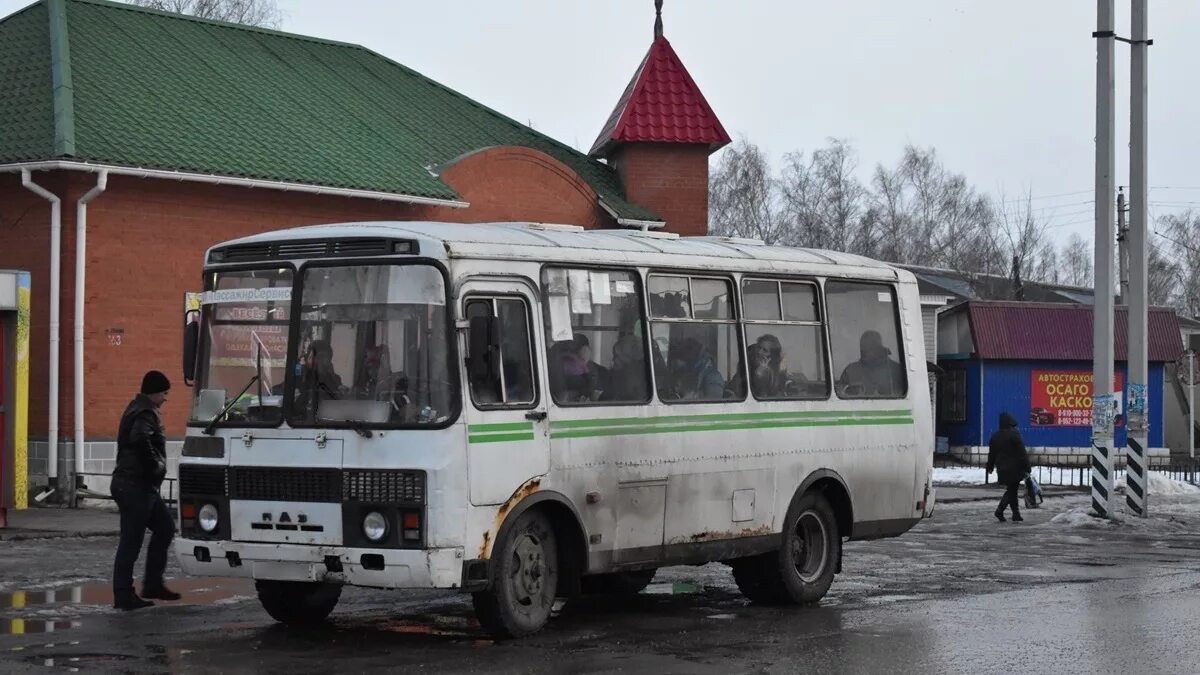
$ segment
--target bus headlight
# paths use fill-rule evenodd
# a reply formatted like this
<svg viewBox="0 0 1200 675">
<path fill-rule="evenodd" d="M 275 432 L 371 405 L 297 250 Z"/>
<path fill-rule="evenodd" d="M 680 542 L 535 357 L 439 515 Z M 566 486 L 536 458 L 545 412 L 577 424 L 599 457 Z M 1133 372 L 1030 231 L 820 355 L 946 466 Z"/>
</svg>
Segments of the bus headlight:
<svg viewBox="0 0 1200 675">
<path fill-rule="evenodd" d="M 219 524 L 219 511 L 216 506 L 210 503 L 205 503 L 199 510 L 197 518 L 197 522 L 201 530 L 206 533 L 211 534 L 216 531 Z"/>
<path fill-rule="evenodd" d="M 362 525 L 362 530 L 367 539 L 373 542 L 378 542 L 384 539 L 388 533 L 388 522 L 384 515 L 376 511 L 372 511 L 364 517 Z"/>
</svg>

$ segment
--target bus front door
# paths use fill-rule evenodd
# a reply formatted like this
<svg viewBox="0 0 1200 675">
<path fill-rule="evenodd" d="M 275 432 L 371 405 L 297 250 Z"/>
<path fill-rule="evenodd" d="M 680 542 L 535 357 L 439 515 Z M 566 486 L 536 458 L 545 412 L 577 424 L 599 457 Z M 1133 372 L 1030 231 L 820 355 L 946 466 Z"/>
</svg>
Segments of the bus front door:
<svg viewBox="0 0 1200 675">
<path fill-rule="evenodd" d="M 471 503 L 476 506 L 502 504 L 530 479 L 544 475 L 549 469 L 549 448 L 546 397 L 540 390 L 534 337 L 540 330 L 540 318 L 531 289 L 517 280 L 471 281 L 462 287 L 460 312 L 467 329 L 460 332 L 467 387 L 466 417 L 468 444 L 468 471 Z"/>
</svg>

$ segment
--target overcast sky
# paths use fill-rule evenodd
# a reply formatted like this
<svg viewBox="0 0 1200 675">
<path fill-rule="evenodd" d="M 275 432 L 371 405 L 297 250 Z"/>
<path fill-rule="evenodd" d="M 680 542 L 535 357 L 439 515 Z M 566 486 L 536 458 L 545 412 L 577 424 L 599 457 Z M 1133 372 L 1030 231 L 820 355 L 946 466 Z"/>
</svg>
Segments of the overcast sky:
<svg viewBox="0 0 1200 675">
<path fill-rule="evenodd" d="M 876 162 L 894 163 L 906 143 L 935 147 L 948 166 L 963 173 L 982 190 L 1014 196 L 1028 189 L 1062 236 L 1076 230 L 1090 239 L 1094 163 L 1095 3 L 1090 0 L 845 0 L 838 2 L 807 0 L 664 0 L 665 33 L 732 136 L 745 136 L 777 159 L 791 150 L 811 150 L 829 137 L 849 138 L 858 150 L 864 180 Z M 651 42 L 653 0 L 446 0 L 439 2 L 362 0 L 280 0 L 288 31 L 362 44 L 586 152 Z M 1200 203 L 1200 141 L 1195 130 L 1200 111 L 1195 71 L 1200 61 L 1200 1 L 1164 0 L 1150 4 L 1150 185 L 1154 215 Z M 1127 184 L 1128 46 L 1118 44 L 1118 184 Z M 1129 35 L 1129 2 L 1118 0 L 1118 34 Z M 24 0 L 0 0 L 0 16 L 29 3 Z"/>
</svg>

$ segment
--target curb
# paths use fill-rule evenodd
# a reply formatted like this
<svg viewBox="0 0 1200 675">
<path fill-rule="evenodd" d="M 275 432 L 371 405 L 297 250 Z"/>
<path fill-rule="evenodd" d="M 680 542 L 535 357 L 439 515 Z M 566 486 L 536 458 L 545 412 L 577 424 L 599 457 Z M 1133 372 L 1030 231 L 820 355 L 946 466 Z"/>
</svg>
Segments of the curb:
<svg viewBox="0 0 1200 675">
<path fill-rule="evenodd" d="M 108 537 L 119 537 L 119 531 L 75 532 L 70 532 L 43 530 L 16 530 L 10 529 L 6 531 L 0 530 L 0 542 L 16 542 L 32 540 L 65 539 L 75 538 L 82 539 Z"/>
<path fill-rule="evenodd" d="M 962 503 L 985 502 L 994 501 L 998 496 L 997 495 L 982 495 L 974 497 L 959 497 L 937 498 L 935 504 L 949 504 Z M 1043 492 L 1043 499 L 1059 498 L 1064 497 L 1082 494 L 1087 494 L 1082 491 L 1057 491 L 1053 492 Z"/>
</svg>

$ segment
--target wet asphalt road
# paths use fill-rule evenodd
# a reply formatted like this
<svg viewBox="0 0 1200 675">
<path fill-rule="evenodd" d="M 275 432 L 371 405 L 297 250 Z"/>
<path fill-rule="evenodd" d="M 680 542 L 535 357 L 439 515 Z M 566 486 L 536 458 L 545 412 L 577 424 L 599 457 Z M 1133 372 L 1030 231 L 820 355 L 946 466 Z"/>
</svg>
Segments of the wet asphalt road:
<svg viewBox="0 0 1200 675">
<path fill-rule="evenodd" d="M 113 612 L 104 582 L 115 542 L 108 538 L 6 542 L 0 560 L 0 631 L 25 630 L 25 635 L 0 635 L 0 672 L 253 672 L 286 673 L 403 670 L 407 672 L 726 673 L 736 672 L 907 673 L 1200 673 L 1200 511 L 1184 502 L 1150 522 L 1112 526 L 1047 522 L 1060 512 L 1084 509 L 1084 497 L 1049 500 L 1022 525 L 996 523 L 989 514 L 992 504 L 944 505 L 933 518 L 900 539 L 848 544 L 843 571 L 822 606 L 809 608 L 750 607 L 737 593 L 728 569 L 720 565 L 663 569 L 645 593 L 630 599 L 580 599 L 566 604 L 545 631 L 530 639 L 496 644 L 473 621 L 468 598 L 454 594 L 348 589 L 328 628 L 297 633 L 273 624 L 257 604 L 249 583 L 216 579 L 181 579 L 174 583 L 188 594 L 184 602 L 131 614 Z"/>
</svg>

